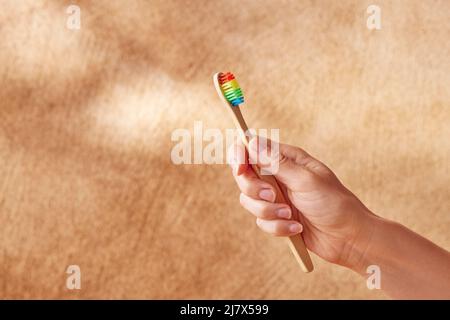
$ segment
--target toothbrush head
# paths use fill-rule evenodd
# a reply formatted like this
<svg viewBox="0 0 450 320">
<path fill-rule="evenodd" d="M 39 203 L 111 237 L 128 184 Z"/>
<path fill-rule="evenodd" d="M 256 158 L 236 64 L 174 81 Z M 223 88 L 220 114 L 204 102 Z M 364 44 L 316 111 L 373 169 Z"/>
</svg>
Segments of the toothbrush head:
<svg viewBox="0 0 450 320">
<path fill-rule="evenodd" d="M 242 91 L 239 85 L 234 76 L 231 72 L 225 73 L 218 73 L 218 81 L 222 92 L 225 98 L 231 106 L 238 106 L 244 102 L 244 99 Z"/>
</svg>

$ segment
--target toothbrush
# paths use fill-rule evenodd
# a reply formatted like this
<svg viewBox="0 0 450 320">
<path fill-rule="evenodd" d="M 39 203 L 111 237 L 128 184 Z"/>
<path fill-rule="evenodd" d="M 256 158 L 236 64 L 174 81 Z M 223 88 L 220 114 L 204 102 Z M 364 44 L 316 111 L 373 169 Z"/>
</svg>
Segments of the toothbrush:
<svg viewBox="0 0 450 320">
<path fill-rule="evenodd" d="M 248 127 L 243 117 L 239 106 L 244 103 L 244 99 L 242 91 L 233 74 L 229 72 L 225 73 L 218 73 L 213 76 L 213 80 L 217 93 L 229 110 L 234 122 L 235 126 L 239 130 L 242 141 L 248 150 L 249 138 L 245 133 L 248 131 Z M 288 244 L 297 261 L 304 272 L 311 272 L 314 268 L 311 259 L 307 250 L 301 234 L 299 234 L 288 237 Z M 258 166 L 252 164 L 252 168 L 259 178 L 272 185 L 276 192 L 275 203 L 287 203 L 292 209 L 293 207 L 288 198 L 283 193 L 278 182 L 274 176 L 270 175 L 262 175 Z"/>
</svg>

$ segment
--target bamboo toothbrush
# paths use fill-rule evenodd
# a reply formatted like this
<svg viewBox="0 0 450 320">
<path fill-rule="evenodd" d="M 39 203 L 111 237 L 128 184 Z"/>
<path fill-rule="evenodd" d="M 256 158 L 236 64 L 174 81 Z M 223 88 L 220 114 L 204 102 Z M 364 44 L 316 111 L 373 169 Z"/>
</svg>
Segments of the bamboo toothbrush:
<svg viewBox="0 0 450 320">
<path fill-rule="evenodd" d="M 235 126 L 239 130 L 242 141 L 248 150 L 249 139 L 245 133 L 248 131 L 248 127 L 241 113 L 239 105 L 245 101 L 241 90 L 233 74 L 229 72 L 227 73 L 218 73 L 213 76 L 214 85 L 219 96 L 226 106 L 232 116 Z M 313 265 L 310 257 L 303 240 L 301 233 L 287 238 L 288 240 L 289 246 L 296 259 L 304 272 L 311 272 L 313 269 Z M 258 166 L 252 165 L 252 168 L 259 178 L 267 182 L 273 186 L 276 192 L 275 203 L 287 203 L 291 208 L 293 207 L 288 198 L 283 193 L 275 177 L 271 175 L 262 175 Z"/>
</svg>

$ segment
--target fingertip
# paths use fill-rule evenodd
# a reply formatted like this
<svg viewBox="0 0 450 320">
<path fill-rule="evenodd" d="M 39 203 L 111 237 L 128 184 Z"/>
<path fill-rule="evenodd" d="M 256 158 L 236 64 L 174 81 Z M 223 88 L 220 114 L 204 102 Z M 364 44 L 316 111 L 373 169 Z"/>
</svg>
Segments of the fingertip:
<svg viewBox="0 0 450 320">
<path fill-rule="evenodd" d="M 263 231 L 272 235 L 280 237 L 288 237 L 293 236 L 302 232 L 303 231 L 303 227 L 300 223 L 296 221 L 276 220 L 266 220 L 258 218 L 256 222 L 257 226 Z"/>
<path fill-rule="evenodd" d="M 267 187 L 269 188 L 265 188 L 259 191 L 259 197 L 263 200 L 273 203 L 275 201 L 276 197 L 276 195 L 272 187 Z"/>
<path fill-rule="evenodd" d="M 228 163 L 230 166 L 232 170 L 233 175 L 235 176 L 239 176 L 243 174 L 247 169 L 247 164 L 244 158 L 238 155 L 234 156 L 236 157 L 230 157 L 228 161 Z"/>
<path fill-rule="evenodd" d="M 300 223 L 296 222 L 293 222 L 292 224 L 291 222 L 288 228 L 289 232 L 293 235 L 300 233 L 303 231 L 303 227 Z"/>
<path fill-rule="evenodd" d="M 245 147 L 239 140 L 231 143 L 228 148 L 226 154 L 227 152 L 227 161 L 230 163 L 238 162 L 244 160 L 245 158 Z"/>
<path fill-rule="evenodd" d="M 278 218 L 290 220 L 292 216 L 292 212 L 290 208 L 288 207 L 282 207 L 276 210 L 276 214 L 278 217 Z"/>
<path fill-rule="evenodd" d="M 262 229 L 261 225 L 262 221 L 262 219 L 258 218 L 256 218 L 256 225 L 261 229 Z"/>
</svg>

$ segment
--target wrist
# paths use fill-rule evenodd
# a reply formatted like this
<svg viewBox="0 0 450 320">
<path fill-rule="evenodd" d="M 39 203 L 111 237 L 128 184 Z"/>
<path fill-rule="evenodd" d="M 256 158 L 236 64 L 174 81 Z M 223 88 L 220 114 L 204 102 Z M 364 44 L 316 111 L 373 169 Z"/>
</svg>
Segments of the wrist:
<svg viewBox="0 0 450 320">
<path fill-rule="evenodd" d="M 373 259 L 373 252 L 376 252 L 377 240 L 385 227 L 389 222 L 382 218 L 375 215 L 366 209 L 364 209 L 362 214 L 359 215 L 359 219 L 358 226 L 352 239 L 346 247 L 343 254 L 343 258 L 340 264 L 360 274 L 365 274 L 368 267 Z"/>
</svg>

